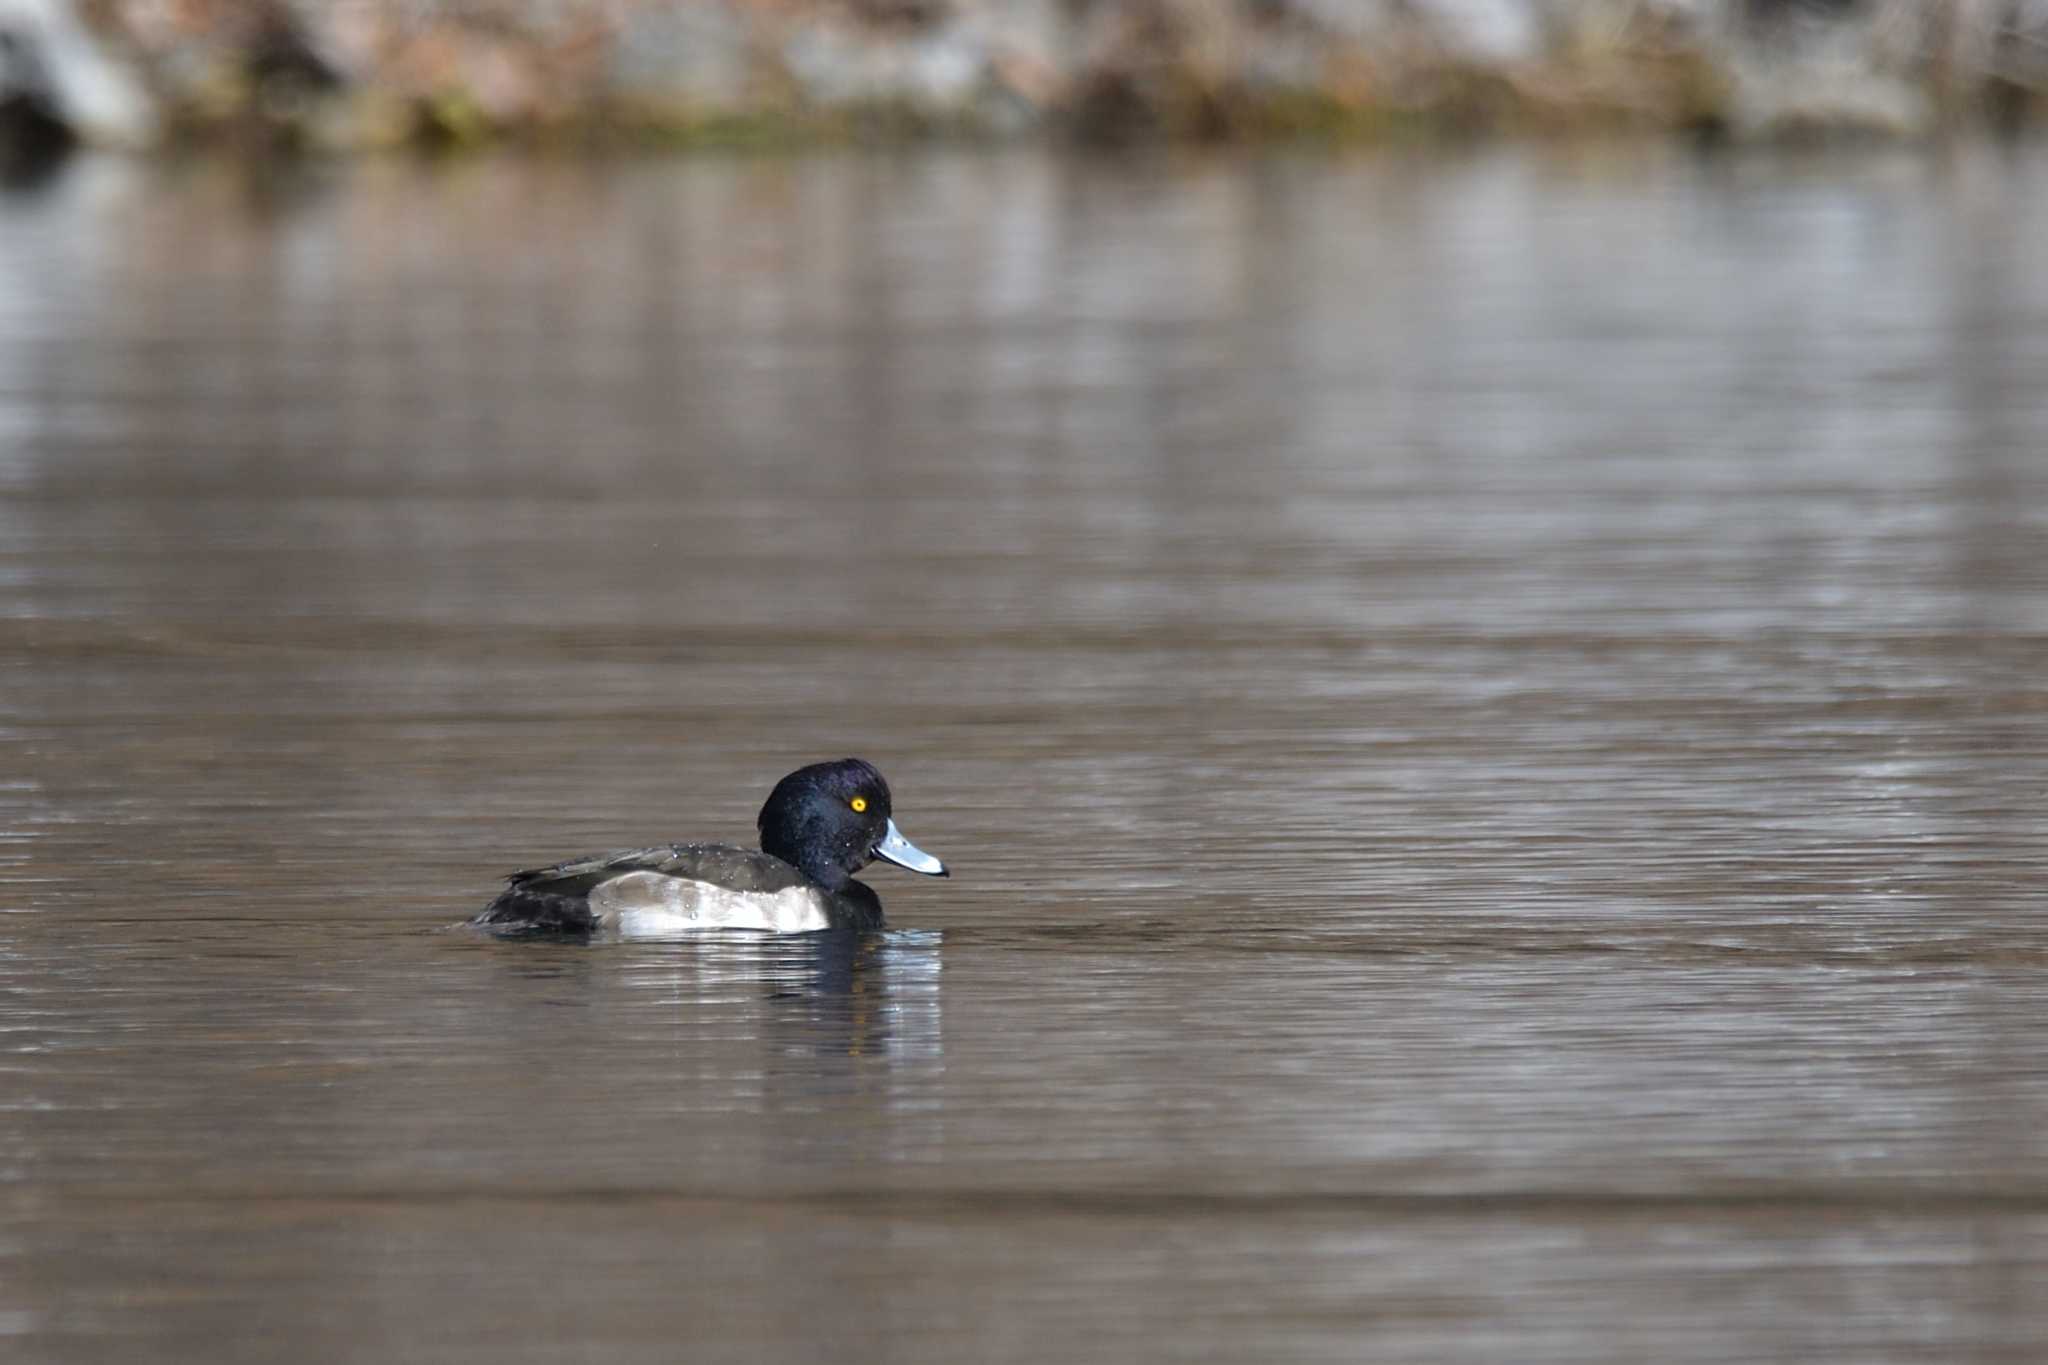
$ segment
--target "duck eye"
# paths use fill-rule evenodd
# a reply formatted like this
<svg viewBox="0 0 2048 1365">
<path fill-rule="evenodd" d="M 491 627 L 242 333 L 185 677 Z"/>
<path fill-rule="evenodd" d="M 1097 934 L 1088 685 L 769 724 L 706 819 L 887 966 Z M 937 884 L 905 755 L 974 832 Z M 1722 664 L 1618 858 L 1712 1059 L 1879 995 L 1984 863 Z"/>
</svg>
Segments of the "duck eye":
<svg viewBox="0 0 2048 1365">
<path fill-rule="evenodd" d="M 863 796 L 854 796 L 849 803 L 852 810 L 857 813 L 864 813 L 868 807 L 868 800 Z"/>
</svg>

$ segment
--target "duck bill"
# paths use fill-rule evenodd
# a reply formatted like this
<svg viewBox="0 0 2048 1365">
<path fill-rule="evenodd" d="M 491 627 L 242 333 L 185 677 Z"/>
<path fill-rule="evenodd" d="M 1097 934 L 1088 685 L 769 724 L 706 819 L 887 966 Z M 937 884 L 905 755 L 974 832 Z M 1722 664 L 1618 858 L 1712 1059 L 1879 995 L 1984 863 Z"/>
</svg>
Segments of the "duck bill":
<svg viewBox="0 0 2048 1365">
<path fill-rule="evenodd" d="M 892 819 L 888 822 L 885 835 L 874 851 L 875 856 L 893 863 L 910 871 L 926 875 L 944 877 L 950 875 L 941 861 L 917 848 L 901 834 Z"/>
</svg>

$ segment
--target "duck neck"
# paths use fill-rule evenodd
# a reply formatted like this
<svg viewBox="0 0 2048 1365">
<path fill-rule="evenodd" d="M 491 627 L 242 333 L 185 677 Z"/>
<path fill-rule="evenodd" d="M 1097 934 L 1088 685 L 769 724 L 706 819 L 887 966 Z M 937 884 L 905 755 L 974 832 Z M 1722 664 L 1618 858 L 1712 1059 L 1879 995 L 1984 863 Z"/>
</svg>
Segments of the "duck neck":
<svg viewBox="0 0 2048 1365">
<path fill-rule="evenodd" d="M 809 879 L 830 893 L 838 893 L 851 882 L 852 874 L 843 861 L 822 845 L 806 841 L 779 839 L 764 835 L 762 842 L 763 851 L 794 866 Z"/>
<path fill-rule="evenodd" d="M 795 864 L 806 876 L 828 892 L 836 894 L 854 884 L 851 873 L 836 860 L 820 856 L 815 856 Z"/>
<path fill-rule="evenodd" d="M 839 889 L 833 892 L 834 899 L 850 914 L 851 926 L 862 929 L 880 929 L 885 923 L 881 902 L 877 894 L 863 882 L 848 877 Z"/>
</svg>

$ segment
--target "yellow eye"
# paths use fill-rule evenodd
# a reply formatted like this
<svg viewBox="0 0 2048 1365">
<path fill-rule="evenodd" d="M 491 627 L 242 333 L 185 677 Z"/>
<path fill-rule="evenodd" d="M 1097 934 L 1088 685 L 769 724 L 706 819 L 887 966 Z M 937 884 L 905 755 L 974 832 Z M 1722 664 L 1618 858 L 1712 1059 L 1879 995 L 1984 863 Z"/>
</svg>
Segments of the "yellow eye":
<svg viewBox="0 0 2048 1365">
<path fill-rule="evenodd" d="M 864 813 L 868 807 L 867 799 L 863 796 L 854 796 L 849 803 L 852 810 L 857 813 Z"/>
</svg>

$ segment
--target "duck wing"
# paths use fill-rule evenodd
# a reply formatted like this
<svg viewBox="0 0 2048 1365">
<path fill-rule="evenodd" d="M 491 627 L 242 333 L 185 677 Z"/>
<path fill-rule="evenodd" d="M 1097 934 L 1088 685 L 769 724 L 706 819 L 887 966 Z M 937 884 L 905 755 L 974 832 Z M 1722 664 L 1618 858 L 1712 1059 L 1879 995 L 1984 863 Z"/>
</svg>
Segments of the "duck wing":
<svg viewBox="0 0 2048 1365">
<path fill-rule="evenodd" d="M 643 871 L 709 882 L 734 891 L 772 893 L 809 885 L 808 879 L 792 865 L 765 852 L 726 845 L 693 843 L 664 845 L 587 856 L 510 874 L 508 880 L 512 886 L 563 893 L 584 893 L 602 882 L 627 873 Z"/>
<path fill-rule="evenodd" d="M 710 883 L 732 891 L 773 893 L 810 885 L 807 878 L 790 864 L 761 851 L 714 844 L 670 844 L 584 856 L 509 874 L 507 888 L 476 917 L 474 923 L 542 932 L 588 934 L 598 926 L 589 898 L 594 888 L 625 875 L 646 872 Z"/>
</svg>

